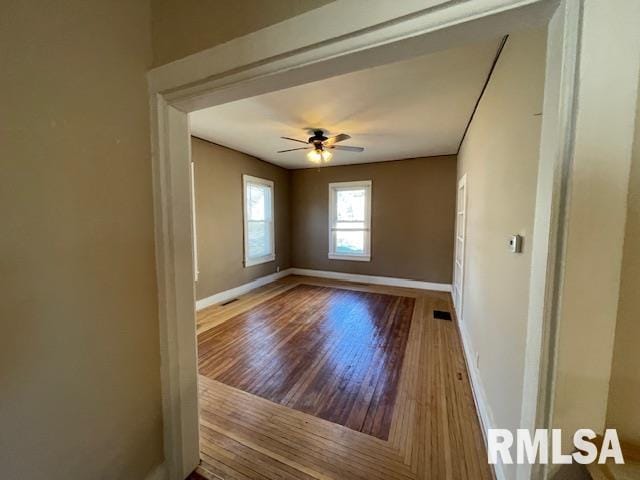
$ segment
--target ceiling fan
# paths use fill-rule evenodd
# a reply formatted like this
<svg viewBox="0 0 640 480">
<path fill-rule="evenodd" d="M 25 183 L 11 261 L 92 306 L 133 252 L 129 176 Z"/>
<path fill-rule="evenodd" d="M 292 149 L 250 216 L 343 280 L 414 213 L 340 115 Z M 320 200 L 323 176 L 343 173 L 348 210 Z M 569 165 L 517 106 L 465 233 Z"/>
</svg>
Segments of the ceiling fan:
<svg viewBox="0 0 640 480">
<path fill-rule="evenodd" d="M 307 153 L 307 158 L 314 163 L 326 163 L 330 161 L 333 155 L 329 150 L 339 150 L 355 152 L 360 152 L 365 151 L 363 147 L 337 145 L 335 144 L 352 138 L 346 134 L 341 134 L 331 137 L 326 137 L 323 130 L 319 129 L 313 129 L 313 135 L 306 141 L 300 140 L 288 137 L 280 137 L 280 138 L 305 144 L 308 146 L 279 151 L 276 153 L 281 153 L 299 150 L 312 150 Z"/>
</svg>

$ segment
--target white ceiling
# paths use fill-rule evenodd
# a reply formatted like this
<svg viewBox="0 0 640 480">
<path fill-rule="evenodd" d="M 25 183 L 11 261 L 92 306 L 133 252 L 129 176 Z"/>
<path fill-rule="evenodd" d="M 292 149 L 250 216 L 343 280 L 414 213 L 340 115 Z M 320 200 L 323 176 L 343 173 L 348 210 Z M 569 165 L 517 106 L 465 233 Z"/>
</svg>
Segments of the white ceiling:
<svg viewBox="0 0 640 480">
<path fill-rule="evenodd" d="M 279 137 L 286 136 L 305 140 L 309 137 L 308 128 L 319 127 L 331 134 L 345 133 L 353 137 L 341 144 L 365 147 L 365 152 L 358 153 L 333 150 L 334 156 L 329 165 L 353 164 L 456 153 L 465 128 L 489 71 L 499 43 L 497 39 L 390 64 L 355 72 L 198 111 L 191 114 L 191 130 L 193 135 L 287 168 L 317 167 L 307 160 L 304 150 L 279 154 L 278 150 L 304 146 Z"/>
</svg>

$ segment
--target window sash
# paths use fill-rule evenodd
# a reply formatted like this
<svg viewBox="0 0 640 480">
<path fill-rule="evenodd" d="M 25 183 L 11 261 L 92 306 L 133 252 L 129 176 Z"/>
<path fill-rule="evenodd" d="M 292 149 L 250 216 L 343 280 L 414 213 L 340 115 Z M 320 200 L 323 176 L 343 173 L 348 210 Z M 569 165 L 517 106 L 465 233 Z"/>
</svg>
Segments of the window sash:
<svg viewBox="0 0 640 480">
<path fill-rule="evenodd" d="M 329 183 L 329 250 L 328 257 L 331 259 L 342 259 L 347 260 L 370 261 L 370 234 L 371 230 L 370 226 L 371 212 L 371 181 L 359 181 L 355 182 L 351 182 Z M 364 190 L 364 218 L 355 220 L 338 220 L 338 192 L 343 191 L 352 191 L 355 190 Z M 337 238 L 339 232 L 348 232 L 354 234 L 361 231 L 363 235 L 362 243 L 363 247 L 362 251 L 340 251 Z"/>
<path fill-rule="evenodd" d="M 248 175 L 243 175 L 243 185 L 244 239 L 244 266 L 247 267 L 275 260 L 275 249 L 274 220 L 275 216 L 274 207 L 274 185 L 272 181 Z M 264 218 L 259 219 L 253 219 L 250 208 L 249 198 L 249 194 L 251 187 L 265 189 L 265 195 Z M 266 244 L 268 248 L 268 252 L 258 252 L 252 251 L 250 233 L 256 230 L 249 227 L 258 224 L 264 225 L 267 233 Z"/>
<path fill-rule="evenodd" d="M 273 247 L 270 233 L 272 229 L 272 222 L 267 220 L 247 220 L 247 230 L 248 242 L 247 257 L 249 260 L 253 260 L 260 259 L 267 256 L 271 255 L 273 252 Z M 250 227 L 256 225 L 262 225 L 267 233 L 267 237 L 265 240 L 265 244 L 268 248 L 268 251 L 264 252 L 260 251 L 259 253 L 255 252 L 252 252 L 251 238 L 250 233 L 255 230 Z"/>
</svg>

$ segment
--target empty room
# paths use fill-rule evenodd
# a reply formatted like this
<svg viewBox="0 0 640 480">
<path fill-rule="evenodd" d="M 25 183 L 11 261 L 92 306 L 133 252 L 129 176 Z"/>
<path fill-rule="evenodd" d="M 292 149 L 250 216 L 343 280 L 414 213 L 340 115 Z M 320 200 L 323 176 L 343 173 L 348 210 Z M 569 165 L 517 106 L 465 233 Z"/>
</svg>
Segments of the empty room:
<svg viewBox="0 0 640 480">
<path fill-rule="evenodd" d="M 492 478 L 476 403 L 501 425 L 518 425 L 526 335 L 527 284 L 531 261 L 529 244 L 533 227 L 543 91 L 546 33 L 542 27 L 465 45 L 200 110 L 190 115 L 193 174 L 201 473 L 228 478 Z M 471 381 L 482 387 L 481 397 L 474 400 Z"/>
</svg>

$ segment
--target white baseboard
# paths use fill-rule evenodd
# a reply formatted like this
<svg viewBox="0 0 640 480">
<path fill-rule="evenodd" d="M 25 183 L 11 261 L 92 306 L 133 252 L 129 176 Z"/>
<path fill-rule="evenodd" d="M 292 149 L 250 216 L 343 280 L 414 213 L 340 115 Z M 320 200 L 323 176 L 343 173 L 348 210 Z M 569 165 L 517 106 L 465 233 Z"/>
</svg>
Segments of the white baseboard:
<svg viewBox="0 0 640 480">
<path fill-rule="evenodd" d="M 347 281 L 352 282 L 391 286 L 439 291 L 451 292 L 452 288 L 451 284 L 434 283 L 391 277 L 377 276 L 329 271 L 323 271 L 310 269 L 296 268 L 290 269 L 292 274 L 301 275 Z"/>
<path fill-rule="evenodd" d="M 154 468 L 151 471 L 145 478 L 145 480 L 166 480 L 167 478 L 167 472 L 164 463 L 158 465 Z"/>
<path fill-rule="evenodd" d="M 451 284 L 434 283 L 390 277 L 357 274 L 297 268 L 290 268 L 254 280 L 250 282 L 196 301 L 196 310 L 199 311 L 209 306 L 227 301 L 247 293 L 252 290 L 289 275 L 293 274 L 355 282 L 429 290 L 451 292 L 452 288 Z"/>
<path fill-rule="evenodd" d="M 496 428 L 493 413 L 489 405 L 479 372 L 476 367 L 474 350 L 465 326 L 461 318 L 458 316 L 458 324 L 463 346 L 464 355 L 471 382 L 472 391 L 477 410 L 480 416 L 481 428 L 486 447 L 488 448 L 487 441 L 487 429 Z M 493 465 L 497 480 L 505 480 L 506 478 L 502 464 Z"/>
<path fill-rule="evenodd" d="M 247 293 L 252 290 L 289 275 L 292 274 L 292 269 L 287 269 L 254 280 L 248 283 L 242 285 L 213 295 L 196 301 L 196 311 L 199 311 L 211 305 L 227 301 Z"/>
</svg>

